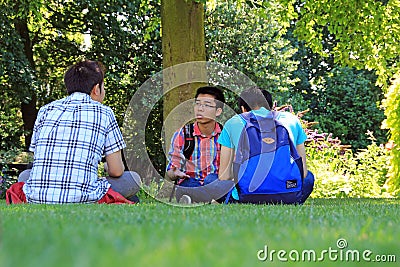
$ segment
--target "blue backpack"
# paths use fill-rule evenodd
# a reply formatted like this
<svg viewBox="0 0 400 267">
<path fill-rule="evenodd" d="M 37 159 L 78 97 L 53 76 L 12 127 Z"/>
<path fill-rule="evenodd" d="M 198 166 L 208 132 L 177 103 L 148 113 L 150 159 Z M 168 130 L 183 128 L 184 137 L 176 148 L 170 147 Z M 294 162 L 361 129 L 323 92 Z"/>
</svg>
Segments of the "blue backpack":
<svg viewBox="0 0 400 267">
<path fill-rule="evenodd" d="M 299 198 L 301 197 L 303 181 L 303 171 L 302 158 L 299 156 L 286 128 L 276 119 L 278 112 L 273 111 L 266 117 L 257 116 L 250 112 L 247 112 L 240 115 L 246 123 L 240 137 L 233 166 L 233 171 L 239 198 L 239 202 L 244 203 L 267 204 L 292 204 L 297 203 Z"/>
</svg>

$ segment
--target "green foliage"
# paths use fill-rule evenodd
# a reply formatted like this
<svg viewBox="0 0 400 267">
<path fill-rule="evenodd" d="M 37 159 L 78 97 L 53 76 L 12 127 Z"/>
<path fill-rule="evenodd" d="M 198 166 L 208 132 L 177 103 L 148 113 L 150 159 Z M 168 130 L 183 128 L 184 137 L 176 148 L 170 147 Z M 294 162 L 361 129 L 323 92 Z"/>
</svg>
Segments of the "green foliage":
<svg viewBox="0 0 400 267">
<path fill-rule="evenodd" d="M 63 80 L 63 76 L 67 67 L 79 60 L 86 58 L 103 61 L 107 69 L 105 81 L 106 95 L 104 103 L 112 108 L 120 126 L 131 98 L 139 86 L 155 72 L 160 70 L 161 66 L 160 20 L 158 16 L 160 3 L 156 0 L 116 1 L 93 0 L 75 1 L 27 1 L 11 1 L 7 0 L 2 6 L 0 34 L 1 38 L 0 45 L 0 89 L 6 93 L 0 96 L 1 109 L 0 149 L 8 150 L 15 146 L 21 147 L 20 137 L 23 132 L 21 115 L 18 109 L 22 102 L 31 99 L 31 93 L 36 94 L 39 107 L 52 101 L 66 96 Z M 16 32 L 15 23 L 17 19 L 25 19 L 28 25 L 35 70 L 30 68 L 21 38 Z M 159 116 L 151 118 L 151 125 L 157 125 L 148 131 L 158 131 L 162 124 Z M 159 158 L 161 146 L 155 148 L 150 144 L 154 158 Z M 156 114 L 163 114 L 158 105 Z M 143 165 L 138 161 L 137 166 Z"/>
<path fill-rule="evenodd" d="M 380 126 L 384 118 L 384 114 L 383 110 L 379 108 L 383 95 L 382 90 L 373 84 L 373 77 L 362 71 L 357 71 L 347 68 L 335 68 L 323 76 L 312 82 L 312 94 L 315 100 L 313 104 L 310 104 L 310 111 L 309 118 L 314 121 L 318 122 L 318 128 L 323 132 L 334 133 L 343 143 L 351 145 L 354 151 L 365 147 L 369 144 L 367 132 L 372 131 L 379 144 L 386 143 L 386 131 L 382 130 Z"/>
<path fill-rule="evenodd" d="M 295 23 L 296 28 L 294 32 L 299 39 L 306 42 L 307 46 L 311 47 L 313 51 L 318 53 L 324 56 L 333 55 L 336 62 L 346 66 L 372 70 L 376 71 L 379 85 L 386 85 L 389 78 L 398 71 L 400 67 L 396 62 L 398 62 L 398 53 L 400 46 L 398 40 L 400 36 L 399 20 L 400 16 L 400 1 L 396 0 L 382 1 L 369 0 L 361 1 L 356 0 L 346 1 L 339 1 L 320 0 L 316 1 L 297 2 L 295 10 L 299 15 Z M 324 31 L 329 32 L 329 36 L 335 41 L 335 46 L 330 50 L 324 49 Z M 281 2 L 287 3 L 289 1 L 283 0 Z"/>
<path fill-rule="evenodd" d="M 216 2 L 212 9 L 207 9 L 205 24 L 207 60 L 217 62 L 234 68 L 245 74 L 260 87 L 267 89 L 273 93 L 286 90 L 294 84 L 295 80 L 291 78 L 291 72 L 295 70 L 297 63 L 291 59 L 295 51 L 288 41 L 281 37 L 281 32 L 282 26 L 279 22 L 277 14 L 274 9 L 276 5 L 275 1 L 270 1 L 270 7 L 252 7 L 248 5 L 239 5 L 238 3 L 221 1 L 222 2 Z M 260 16 L 260 12 L 264 12 L 264 16 Z"/>
<path fill-rule="evenodd" d="M 24 132 L 23 127 L 22 120 L 20 112 L 20 106 L 13 106 L 9 104 L 7 105 L 4 103 L 0 105 L 0 149 L 7 149 L 11 150 L 17 148 L 21 148 L 22 144 L 20 139 Z M 7 93 L 1 95 L 0 98 L 3 98 L 3 95 L 7 97 Z M 0 102 L 2 102 L 2 99 L 0 99 Z M 10 98 L 7 99 L 10 100 Z"/>
<path fill-rule="evenodd" d="M 30 92 L 36 88 L 34 73 L 23 52 L 24 48 L 20 37 L 13 28 L 13 21 L 9 19 L 13 12 L 12 7 L 1 2 L 0 7 L 2 11 L 0 14 L 0 101 L 0 149 L 10 149 L 22 147 L 21 137 L 24 133 L 21 111 L 21 103 L 28 103 L 32 97 Z"/>
<path fill-rule="evenodd" d="M 25 152 L 20 149 L 14 148 L 7 150 L 0 150 L 0 167 L 1 165 L 0 172 L 0 199 L 5 199 L 5 192 L 13 183 L 17 182 L 18 177 L 19 173 L 18 171 L 9 167 L 9 163 L 28 163 L 33 161 L 33 154 L 31 153 Z"/>
<path fill-rule="evenodd" d="M 165 153 L 163 147 L 165 143 L 162 129 L 163 125 L 161 122 L 163 121 L 163 103 L 161 99 L 153 108 L 151 112 L 147 121 L 145 141 L 146 143 L 147 152 L 152 163 L 155 168 L 160 176 L 164 178 L 165 172 L 166 160 Z M 157 174 L 153 174 L 154 177 Z"/>
<path fill-rule="evenodd" d="M 390 130 L 390 139 L 394 147 L 391 150 L 391 155 L 390 159 L 391 163 L 390 174 L 390 184 L 392 188 L 397 190 L 398 194 L 400 191 L 400 71 L 394 77 L 386 95 L 386 98 L 383 104 L 385 108 L 385 114 L 387 118 L 384 123 L 383 127 Z"/>
<path fill-rule="evenodd" d="M 33 153 L 29 152 L 26 152 L 21 149 L 10 149 L 8 150 L 0 150 L 0 162 L 1 164 L 14 163 L 28 163 L 33 161 Z"/>
<path fill-rule="evenodd" d="M 295 1 L 294 9 L 297 14 L 294 33 L 302 41 L 315 52 L 325 57 L 333 58 L 335 63 L 350 67 L 361 69 L 373 70 L 377 76 L 377 84 L 386 90 L 389 80 L 394 74 L 398 73 L 400 68 L 398 51 L 400 50 L 400 29 L 399 25 L 400 17 L 400 0 L 386 0 L 378 1 L 372 0 L 360 1 L 356 0 L 342 1 L 316 0 L 318 1 Z M 393 173 L 397 173 L 397 177 L 393 179 L 393 185 L 400 189 L 398 170 L 399 162 L 391 160 Z M 291 5 L 292 0 L 279 0 L 283 4 Z M 392 109 L 392 114 L 399 112 Z"/>
<path fill-rule="evenodd" d="M 377 145 L 376 141 L 371 133 L 370 138 L 372 142 L 366 149 L 362 149 L 356 153 L 356 157 L 357 165 L 354 173 L 356 180 L 361 181 L 366 181 L 370 180 L 370 186 L 365 185 L 365 189 L 369 190 L 373 187 L 377 187 L 381 188 L 386 191 L 385 186 L 388 176 L 387 176 L 389 167 L 388 163 L 389 155 L 389 150 L 382 145 Z M 360 188 L 364 188 L 361 183 Z M 378 190 L 378 194 L 380 193 Z"/>
<path fill-rule="evenodd" d="M 387 164 L 389 157 L 387 149 L 382 145 L 377 145 L 374 138 L 371 133 L 370 139 L 373 141 L 367 147 L 353 154 L 353 152 L 340 144 L 337 139 L 332 139 L 330 135 L 320 135 L 319 139 L 310 140 L 307 144 L 307 163 L 308 167 L 314 174 L 316 178 L 315 187 L 311 197 L 318 198 L 331 198 L 350 197 L 354 198 L 387 197 L 391 197 L 385 186 L 389 166 Z"/>
<path fill-rule="evenodd" d="M 4 166 L 2 170 L 0 170 L 0 199 L 5 199 L 6 194 L 6 190 L 14 183 L 18 180 L 14 177 L 12 177 L 7 174 L 8 168 L 7 166 Z"/>
<path fill-rule="evenodd" d="M 37 40 L 34 44 L 36 60 L 36 69 L 42 84 L 41 88 L 38 92 L 40 106 L 61 97 L 65 96 L 65 89 L 63 83 L 63 75 L 67 67 L 81 59 L 86 58 L 102 61 L 107 68 L 106 79 L 106 98 L 104 104 L 111 106 L 114 111 L 118 121 L 122 125 L 123 116 L 130 99 L 136 90 L 154 71 L 159 71 L 161 64 L 161 47 L 159 35 L 159 20 L 157 16 L 159 9 L 159 1 L 127 1 L 106 1 L 100 0 L 94 1 L 87 0 L 78 2 L 69 1 L 65 2 L 51 1 L 46 3 L 46 20 L 42 21 L 40 25 L 35 24 L 31 25 L 33 34 Z"/>
<path fill-rule="evenodd" d="M 334 57 L 331 53 L 327 57 L 323 57 L 307 48 L 304 42 L 300 41 L 292 34 L 294 28 L 290 28 L 286 36 L 297 49 L 294 59 L 300 62 L 297 70 L 293 72 L 293 76 L 299 80 L 295 85 L 288 96 L 283 95 L 283 100 L 288 102 L 297 110 L 311 109 L 307 114 L 308 120 L 320 122 L 318 128 L 324 132 L 334 133 L 334 135 L 339 137 L 343 143 L 352 145 L 353 152 L 361 148 L 365 148 L 369 143 L 366 134 L 367 131 L 372 131 L 377 139 L 378 143 L 386 143 L 386 130 L 382 130 L 380 126 L 384 116 L 383 110 L 379 107 L 384 95 L 381 88 L 375 85 L 377 77 L 369 71 L 364 70 L 360 71 L 354 68 L 342 67 L 334 62 Z M 335 46 L 337 41 L 332 38 L 327 30 L 323 30 L 323 40 L 324 50 L 331 51 Z"/>
<path fill-rule="evenodd" d="M 316 96 L 316 87 L 312 87 L 311 83 L 327 75 L 335 66 L 333 56 L 323 57 L 319 54 L 314 52 L 309 48 L 306 45 L 304 41 L 299 41 L 297 37 L 292 33 L 295 29 L 294 25 L 292 25 L 285 34 L 285 36 L 297 50 L 293 57 L 293 60 L 298 61 L 297 69 L 292 74 L 297 81 L 290 91 L 277 95 L 279 102 L 283 101 L 291 105 L 296 110 L 303 110 L 316 105 L 319 100 Z M 334 45 L 327 32 L 325 32 L 323 44 L 325 49 L 329 50 L 333 48 Z M 311 116 L 311 113 L 307 114 Z"/>
</svg>

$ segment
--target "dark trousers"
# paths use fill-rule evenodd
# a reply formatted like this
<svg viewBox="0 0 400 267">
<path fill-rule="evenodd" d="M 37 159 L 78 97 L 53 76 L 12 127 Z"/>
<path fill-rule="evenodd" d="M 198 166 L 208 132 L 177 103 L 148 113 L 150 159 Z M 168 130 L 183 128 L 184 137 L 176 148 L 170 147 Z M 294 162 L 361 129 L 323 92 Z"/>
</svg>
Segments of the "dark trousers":
<svg viewBox="0 0 400 267">
<path fill-rule="evenodd" d="M 126 198 L 129 198 L 135 195 L 140 189 L 141 184 L 141 180 L 139 176 L 136 172 L 130 171 L 125 171 L 121 176 L 117 178 L 111 177 L 105 177 L 110 184 L 111 184 L 111 188 L 115 191 L 119 193 Z M 32 169 L 27 169 L 20 174 L 18 178 L 18 182 L 26 182 L 29 178 L 31 170 Z"/>
<path fill-rule="evenodd" d="M 234 181 L 225 181 L 219 180 L 217 174 L 209 174 L 204 180 L 204 182 L 202 185 L 199 180 L 193 178 L 189 178 L 184 180 L 177 186 L 176 191 L 176 198 L 178 203 L 182 195 L 186 195 L 190 196 L 193 202 L 203 202 L 208 203 L 212 201 L 213 199 L 219 202 L 224 201 L 226 194 L 232 189 L 234 185 Z"/>
</svg>

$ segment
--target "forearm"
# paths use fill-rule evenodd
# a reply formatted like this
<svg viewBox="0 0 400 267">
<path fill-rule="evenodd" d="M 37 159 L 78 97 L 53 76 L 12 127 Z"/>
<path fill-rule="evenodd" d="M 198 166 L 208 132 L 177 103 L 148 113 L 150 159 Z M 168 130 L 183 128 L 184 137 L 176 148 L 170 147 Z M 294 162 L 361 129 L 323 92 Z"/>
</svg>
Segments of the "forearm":
<svg viewBox="0 0 400 267">
<path fill-rule="evenodd" d="M 122 160 L 121 151 L 118 151 L 106 156 L 107 170 L 108 175 L 112 177 L 120 177 L 123 173 L 125 168 Z"/>
<path fill-rule="evenodd" d="M 182 150 L 183 148 L 177 145 L 171 145 L 170 152 L 169 150 L 168 157 L 168 163 L 166 172 L 167 178 L 168 178 L 173 181 L 179 178 L 177 175 L 179 173 L 176 171 L 180 171 L 182 168 L 184 163 Z M 174 142 L 174 140 L 171 141 Z"/>
<path fill-rule="evenodd" d="M 233 149 L 223 146 L 221 146 L 220 166 L 219 171 L 219 179 L 222 180 L 233 180 L 232 171 L 233 151 Z"/>
<path fill-rule="evenodd" d="M 220 180 L 233 180 L 232 175 L 230 168 L 225 168 L 222 170 L 220 170 L 219 175 L 220 176 L 218 176 Z"/>
<path fill-rule="evenodd" d="M 305 148 L 304 144 L 301 144 L 296 146 L 296 149 L 299 155 L 302 159 L 303 166 L 303 170 L 304 172 L 303 171 L 304 179 L 307 175 L 308 171 L 306 161 L 306 155 Z"/>
</svg>

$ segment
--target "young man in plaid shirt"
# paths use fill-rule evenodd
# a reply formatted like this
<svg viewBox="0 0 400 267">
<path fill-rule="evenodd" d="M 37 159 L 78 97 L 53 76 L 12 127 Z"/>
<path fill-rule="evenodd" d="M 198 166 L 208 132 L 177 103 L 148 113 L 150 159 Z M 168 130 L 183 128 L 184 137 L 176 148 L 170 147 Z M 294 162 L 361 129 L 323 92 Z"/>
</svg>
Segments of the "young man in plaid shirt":
<svg viewBox="0 0 400 267">
<path fill-rule="evenodd" d="M 65 73 L 64 80 L 68 94 L 68 97 L 49 103 L 41 108 L 35 123 L 30 149 L 34 154 L 33 168 L 20 174 L 19 181 L 8 190 L 6 195 L 8 204 L 29 202 L 34 203 L 60 204 L 67 203 L 134 203 L 126 199 L 134 196 L 140 188 L 140 178 L 137 173 L 124 171 L 124 165 L 122 161 L 121 150 L 126 146 L 112 110 L 108 107 L 101 104 L 105 96 L 104 81 L 104 68 L 100 62 L 85 60 L 74 65 Z M 98 165 L 105 154 L 108 178 L 98 178 Z"/>
<path fill-rule="evenodd" d="M 225 100 L 223 93 L 219 88 L 211 86 L 205 86 L 198 89 L 195 96 L 194 108 L 195 120 L 193 124 L 193 140 L 194 144 L 193 151 L 190 158 L 186 159 L 184 154 L 185 136 L 185 126 L 174 133 L 171 142 L 170 150 L 168 154 L 169 160 L 167 167 L 167 176 L 172 180 L 177 180 L 176 198 L 178 202 L 188 204 L 192 202 L 209 202 L 220 199 L 223 196 L 232 188 L 233 184 L 231 181 L 222 181 L 218 180 L 218 173 L 220 161 L 220 146 L 217 142 L 219 136 L 221 132 L 221 128 L 216 119 L 222 112 Z"/>
</svg>

